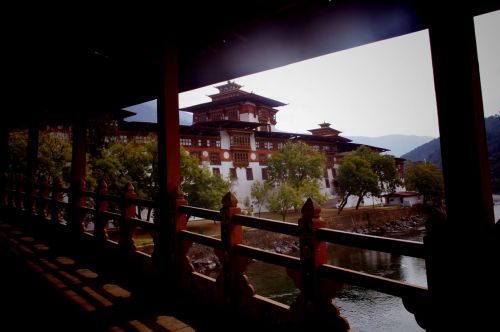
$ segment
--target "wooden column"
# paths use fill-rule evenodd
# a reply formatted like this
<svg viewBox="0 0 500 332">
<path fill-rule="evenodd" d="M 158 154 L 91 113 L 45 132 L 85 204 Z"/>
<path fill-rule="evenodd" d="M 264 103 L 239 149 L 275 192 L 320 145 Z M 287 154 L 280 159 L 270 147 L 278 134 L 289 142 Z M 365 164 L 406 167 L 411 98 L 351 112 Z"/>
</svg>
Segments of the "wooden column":
<svg viewBox="0 0 500 332">
<path fill-rule="evenodd" d="M 34 201 L 35 177 L 35 173 L 37 169 L 38 157 L 39 131 L 39 121 L 34 121 L 30 123 L 28 134 L 27 153 L 27 165 L 25 183 L 25 207 L 27 215 L 34 215 Z"/>
<path fill-rule="evenodd" d="M 8 203 L 8 198 L 7 185 L 8 181 L 7 180 L 8 162 L 9 148 L 8 144 L 9 132 L 6 127 L 0 126 L 0 186 L 0 191 L 2 194 L 2 198 L 0 204 L 0 208 L 4 208 Z"/>
<path fill-rule="evenodd" d="M 159 234 L 155 246 L 154 256 L 161 271 L 174 266 L 177 260 L 175 239 L 176 229 L 175 206 L 180 183 L 180 136 L 178 94 L 178 68 L 177 49 L 168 47 L 164 52 L 162 70 L 160 74 L 161 88 L 158 98 L 157 108 L 158 130 L 158 158 L 159 180 L 159 193 L 156 204 L 155 222 L 158 228 Z M 173 270 L 168 273 L 171 277 L 176 274 Z"/>
<path fill-rule="evenodd" d="M 493 214 L 483 110 L 473 18 L 471 14 L 460 5 L 453 5 L 453 11 L 446 5 L 442 11 L 435 11 L 430 23 L 429 30 L 438 113 L 446 198 L 446 211 L 437 211 L 429 222 L 429 231 L 426 241 L 430 256 L 427 263 L 429 291 L 432 297 L 434 329 L 442 329 L 451 330 L 472 328 L 476 330 L 487 325 L 492 313 L 490 306 L 483 296 L 494 293 L 493 267 L 499 257 L 492 254 Z"/>
<path fill-rule="evenodd" d="M 78 211 L 78 207 L 80 204 L 80 193 L 82 186 L 85 187 L 84 184 L 86 173 L 86 134 L 87 128 L 85 122 L 81 119 L 73 124 L 72 133 L 72 151 L 71 174 L 71 191 L 69 203 L 70 205 L 70 217 L 68 221 L 68 226 L 72 234 L 78 237 L 82 235 L 84 230 L 82 224 Z"/>
</svg>

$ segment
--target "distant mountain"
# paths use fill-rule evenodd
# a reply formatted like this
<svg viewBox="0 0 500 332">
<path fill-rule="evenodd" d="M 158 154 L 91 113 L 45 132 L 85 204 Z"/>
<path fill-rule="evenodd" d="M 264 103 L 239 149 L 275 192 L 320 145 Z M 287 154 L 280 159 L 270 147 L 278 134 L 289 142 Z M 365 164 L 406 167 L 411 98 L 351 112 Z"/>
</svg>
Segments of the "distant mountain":
<svg viewBox="0 0 500 332">
<path fill-rule="evenodd" d="M 387 152 L 387 153 L 398 157 L 425 143 L 426 143 L 433 139 L 433 137 L 427 136 L 405 135 L 387 135 L 383 136 L 376 137 L 356 136 L 345 136 L 350 139 L 355 143 L 370 145 L 385 148 L 391 150 Z"/>
<path fill-rule="evenodd" d="M 401 156 L 402 158 L 413 161 L 422 161 L 431 162 L 441 168 L 442 168 L 441 153 L 440 141 L 439 138 L 436 138 L 427 143 L 420 146 Z"/>
<path fill-rule="evenodd" d="M 492 189 L 494 193 L 500 193 L 500 115 L 496 115 L 485 118 L 485 125 L 489 159 L 491 175 Z M 432 162 L 442 168 L 440 143 L 439 139 L 435 139 L 422 145 L 407 153 L 401 156 L 403 158 L 414 161 L 428 161 Z"/>
</svg>

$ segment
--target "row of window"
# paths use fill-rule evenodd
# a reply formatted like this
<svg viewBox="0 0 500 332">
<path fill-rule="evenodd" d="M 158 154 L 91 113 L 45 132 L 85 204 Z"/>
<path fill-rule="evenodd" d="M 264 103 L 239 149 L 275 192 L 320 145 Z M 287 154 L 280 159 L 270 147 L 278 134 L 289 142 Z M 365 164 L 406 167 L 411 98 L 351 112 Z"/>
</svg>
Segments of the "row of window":
<svg viewBox="0 0 500 332">
<path fill-rule="evenodd" d="M 249 163 L 248 151 L 233 151 L 233 162 L 238 165 L 247 164 Z M 221 163 L 220 152 L 210 152 L 209 156 L 209 160 L 211 165 L 220 165 Z M 268 155 L 261 153 L 258 160 L 260 165 L 267 165 L 268 161 Z M 190 151 L 190 155 L 194 156 L 201 160 L 202 160 L 202 151 Z M 327 156 L 327 165 L 333 165 L 333 156 Z M 335 176 L 335 169 L 333 169 L 334 174 Z"/>
<path fill-rule="evenodd" d="M 231 180 L 236 180 L 238 179 L 237 175 L 236 168 L 230 168 L 229 171 L 229 176 Z M 246 168 L 246 179 L 248 180 L 252 180 L 254 179 L 253 174 L 253 169 L 251 168 Z M 268 180 L 268 175 L 267 168 L 262 168 L 264 169 L 261 169 L 262 180 Z M 221 176 L 220 169 L 218 168 L 214 168 L 212 169 L 213 175 L 219 176 Z"/>
<path fill-rule="evenodd" d="M 193 121 L 196 122 L 212 121 L 225 120 L 232 120 L 236 121 L 239 120 L 239 110 L 237 109 L 230 109 L 232 110 L 221 111 L 217 111 L 213 112 L 196 114 L 194 117 Z"/>
<path fill-rule="evenodd" d="M 259 149 L 266 149 L 270 150 L 275 149 L 280 149 L 283 147 L 283 143 L 281 142 L 276 142 L 260 141 L 256 141 L 256 148 Z"/>
<path fill-rule="evenodd" d="M 181 138 L 180 140 L 180 144 L 184 146 L 189 146 L 210 147 L 219 147 L 219 149 L 221 145 L 221 141 L 217 139 L 208 139 L 198 138 L 200 139 L 194 138 Z"/>
<path fill-rule="evenodd" d="M 231 135 L 230 142 L 231 146 L 245 147 L 250 148 L 250 136 L 242 135 L 233 135 L 232 137 Z"/>
</svg>

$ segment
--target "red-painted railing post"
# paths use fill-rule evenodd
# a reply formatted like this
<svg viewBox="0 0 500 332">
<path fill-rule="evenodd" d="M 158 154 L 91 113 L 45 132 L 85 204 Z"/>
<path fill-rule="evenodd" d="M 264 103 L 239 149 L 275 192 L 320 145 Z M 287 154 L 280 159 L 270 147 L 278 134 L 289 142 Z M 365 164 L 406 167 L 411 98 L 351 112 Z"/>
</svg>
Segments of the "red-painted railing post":
<svg viewBox="0 0 500 332">
<path fill-rule="evenodd" d="M 109 207 L 108 200 L 105 195 L 108 195 L 108 187 L 107 183 L 103 180 L 101 180 L 98 186 L 95 206 L 96 211 L 94 221 L 94 239 L 98 242 L 104 242 L 108 239 L 107 226 L 109 219 L 105 215 L 104 217 L 104 212 L 107 212 Z"/>
<path fill-rule="evenodd" d="M 77 187 L 71 187 L 70 207 L 71 211 L 70 214 L 70 218 L 68 221 L 68 226 L 71 233 L 75 238 L 81 238 L 86 229 L 86 212 L 82 210 L 88 205 L 86 204 L 87 198 L 83 195 L 83 191 L 86 191 L 86 182 L 83 178 L 78 182 Z"/>
<path fill-rule="evenodd" d="M 123 198 L 123 206 L 122 217 L 120 221 L 120 226 L 119 245 L 122 250 L 126 252 L 132 252 L 136 251 L 135 241 L 134 239 L 135 227 L 129 221 L 130 218 L 136 218 L 137 205 L 129 200 L 137 197 L 134 186 L 129 181 L 125 188 L 125 192 Z"/>
<path fill-rule="evenodd" d="M 231 306 L 231 309 L 236 309 L 238 306 L 238 300 L 248 294 L 241 294 L 246 290 L 253 295 L 254 290 L 248 285 L 248 281 L 244 278 L 243 273 L 246 259 L 240 259 L 234 249 L 236 245 L 243 243 L 243 239 L 242 226 L 233 223 L 232 219 L 234 215 L 241 214 L 241 210 L 237 205 L 239 200 L 229 191 L 222 199 L 222 205 L 221 214 L 222 218 L 221 227 L 221 236 L 223 251 L 220 256 L 223 269 L 216 282 L 222 282 L 225 303 Z"/>
<path fill-rule="evenodd" d="M 178 287 L 186 286 L 182 283 L 189 280 L 189 276 L 185 275 L 186 273 L 190 273 L 195 270 L 188 259 L 187 254 L 192 244 L 192 242 L 182 240 L 179 235 L 180 231 L 187 229 L 187 223 L 188 219 L 186 214 L 178 212 L 179 206 L 188 204 L 184 194 L 180 189 L 178 189 L 175 201 L 175 216 L 174 225 L 175 229 L 173 232 L 174 236 L 172 240 L 175 244 L 175 253 L 169 253 L 175 260 L 174 265 L 175 263 L 176 279 L 172 282 Z"/>
<path fill-rule="evenodd" d="M 315 234 L 317 229 L 326 227 L 326 221 L 320 216 L 321 208 L 309 198 L 305 203 L 301 210 L 302 216 L 299 220 L 300 238 L 300 250 L 301 270 L 300 275 L 296 276 L 295 281 L 300 289 L 301 293 L 291 307 L 292 314 L 299 324 L 304 324 L 304 328 L 314 330 L 349 331 L 349 325 L 345 319 L 340 315 L 337 307 L 332 304 L 332 298 L 342 287 L 341 283 L 331 282 L 319 278 L 318 271 L 319 266 L 327 263 L 327 257 L 326 242 L 318 240 Z"/>
<path fill-rule="evenodd" d="M 51 219 L 54 224 L 60 224 L 62 221 L 62 210 L 60 206 L 60 204 L 63 200 L 63 195 L 62 191 L 63 183 L 61 177 L 57 176 L 53 179 L 52 192 L 52 202 Z"/>
</svg>

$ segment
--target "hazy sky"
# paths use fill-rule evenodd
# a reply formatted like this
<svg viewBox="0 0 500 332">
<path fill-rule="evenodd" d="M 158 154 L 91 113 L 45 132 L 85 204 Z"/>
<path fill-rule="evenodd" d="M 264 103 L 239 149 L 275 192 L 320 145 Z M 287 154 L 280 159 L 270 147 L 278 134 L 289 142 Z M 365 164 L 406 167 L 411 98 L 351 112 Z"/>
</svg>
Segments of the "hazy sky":
<svg viewBox="0 0 500 332">
<path fill-rule="evenodd" d="M 439 137 L 428 32 L 424 30 L 419 32 L 311 59 L 275 69 L 234 79 L 245 90 L 284 102 L 287 106 L 280 107 L 277 116 L 277 129 L 293 132 L 304 132 L 308 129 L 317 128 L 319 123 L 328 122 L 345 136 L 378 136 L 390 134 L 409 134 Z M 496 114 L 500 111 L 500 10 L 476 18 L 476 30 L 479 53 L 485 116 Z M 218 92 L 213 86 L 193 90 L 180 95 L 180 108 L 210 101 L 209 95 Z"/>
</svg>

